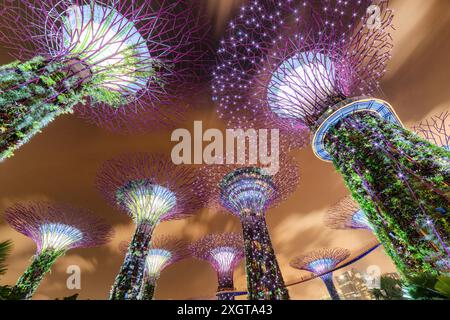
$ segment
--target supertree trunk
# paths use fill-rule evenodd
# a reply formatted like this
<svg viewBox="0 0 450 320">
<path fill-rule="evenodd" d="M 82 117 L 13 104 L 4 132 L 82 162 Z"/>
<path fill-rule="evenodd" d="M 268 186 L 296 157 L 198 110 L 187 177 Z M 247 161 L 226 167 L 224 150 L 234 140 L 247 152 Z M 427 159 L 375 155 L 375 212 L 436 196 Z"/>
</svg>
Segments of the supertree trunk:
<svg viewBox="0 0 450 320">
<path fill-rule="evenodd" d="M 145 261 L 149 248 L 154 227 L 147 223 L 140 223 L 137 227 L 133 238 L 129 246 L 125 259 L 117 276 L 110 295 L 110 300 L 137 300 L 140 292 L 143 281 L 145 268 Z"/>
<path fill-rule="evenodd" d="M 31 264 L 24 273 L 19 279 L 16 284 L 13 288 L 11 292 L 11 299 L 18 299 L 27 300 L 31 299 L 44 277 L 50 270 L 52 266 L 55 262 L 60 256 L 64 255 L 65 251 L 48 249 L 35 255 Z"/>
<path fill-rule="evenodd" d="M 72 112 L 73 106 L 82 101 L 81 86 L 83 81 L 80 76 L 82 72 L 74 73 L 70 66 L 70 59 L 65 62 L 50 61 L 38 56 L 27 62 L 16 62 L 0 67 L 0 161 L 11 156 L 15 150 L 25 143 L 49 123 L 61 114 Z M 72 66 L 81 65 L 72 60 Z"/>
<path fill-rule="evenodd" d="M 246 265 L 248 296 L 248 300 L 288 300 L 289 296 L 275 255 L 267 228 L 265 220 L 262 215 L 255 214 L 253 215 L 247 215 L 242 217 L 242 222 Z"/>
<path fill-rule="evenodd" d="M 232 271 L 225 275 L 221 274 L 218 275 L 218 290 L 217 299 L 220 300 L 235 300 L 235 297 L 233 293 L 221 293 L 219 292 L 226 291 L 233 291 L 234 289 L 233 275 L 233 271 Z"/>
<path fill-rule="evenodd" d="M 139 300 L 153 300 L 156 287 L 156 281 L 146 281 L 142 284 L 141 291 L 139 296 Z"/>
<path fill-rule="evenodd" d="M 341 300 L 339 295 L 333 282 L 332 278 L 332 274 L 328 274 L 326 275 L 321 277 L 322 281 L 323 281 L 332 300 Z"/>
<path fill-rule="evenodd" d="M 235 295 L 232 293 L 218 293 L 217 296 L 217 300 L 232 301 L 236 300 L 235 299 Z"/>
<path fill-rule="evenodd" d="M 450 227 L 449 210 L 450 152 L 423 140 L 411 132 L 395 124 L 389 123 L 374 114 L 360 112 L 348 116 L 331 128 L 325 140 L 326 149 L 332 157 L 334 164 L 345 180 L 355 199 L 366 213 L 374 229 L 374 232 L 402 274 L 406 277 L 425 272 L 434 274 L 438 272 L 436 267 L 440 261 L 448 258 Z M 432 223 L 433 235 L 426 226 Z"/>
</svg>

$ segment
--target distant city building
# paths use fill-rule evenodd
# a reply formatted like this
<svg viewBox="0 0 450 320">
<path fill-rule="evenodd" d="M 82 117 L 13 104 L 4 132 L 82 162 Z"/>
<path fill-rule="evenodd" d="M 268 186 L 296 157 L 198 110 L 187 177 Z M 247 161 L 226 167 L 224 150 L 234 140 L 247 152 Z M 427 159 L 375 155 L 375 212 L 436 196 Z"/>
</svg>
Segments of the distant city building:
<svg viewBox="0 0 450 320">
<path fill-rule="evenodd" d="M 338 285 L 338 289 L 341 295 L 344 300 L 372 300 L 373 297 L 366 283 L 366 276 L 362 273 L 356 269 L 352 269 L 343 273 L 335 278 Z"/>
</svg>

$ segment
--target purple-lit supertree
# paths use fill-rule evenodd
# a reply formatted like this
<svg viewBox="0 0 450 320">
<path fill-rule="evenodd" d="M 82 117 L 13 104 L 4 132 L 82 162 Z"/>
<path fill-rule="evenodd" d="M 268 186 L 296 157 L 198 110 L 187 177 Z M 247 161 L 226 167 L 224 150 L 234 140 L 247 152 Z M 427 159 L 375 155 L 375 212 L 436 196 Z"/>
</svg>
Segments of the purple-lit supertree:
<svg viewBox="0 0 450 320">
<path fill-rule="evenodd" d="M 288 293 L 273 249 L 266 222 L 266 211 L 271 207 L 279 203 L 292 193 L 297 187 L 299 178 L 297 165 L 293 159 L 284 154 L 279 160 L 279 170 L 271 175 L 264 165 L 258 162 L 250 165 L 249 158 L 244 164 L 224 165 L 211 165 L 204 168 L 204 178 L 208 183 L 204 185 L 210 190 L 211 203 L 223 207 L 233 214 L 240 218 L 243 231 L 248 293 L 248 299 L 253 300 L 268 300 L 289 299 Z"/>
<path fill-rule="evenodd" d="M 222 234 L 210 234 L 197 241 L 189 247 L 193 256 L 198 259 L 208 261 L 217 273 L 218 281 L 218 285 L 217 294 L 218 300 L 234 300 L 234 294 L 226 291 L 235 291 L 233 277 L 234 271 L 244 257 L 244 242 L 241 235 L 234 233 L 226 233 Z"/>
<path fill-rule="evenodd" d="M 49 272 L 51 268 L 58 258 L 64 255 L 69 249 L 84 247 L 90 247 L 102 245 L 108 242 L 112 235 L 112 228 L 101 220 L 92 215 L 90 212 L 70 206 L 45 202 L 32 202 L 23 204 L 17 204 L 7 209 L 5 215 L 5 219 L 12 228 L 30 238 L 37 244 L 37 250 L 32 262 L 13 288 L 11 294 L 13 299 L 31 299 L 45 275 Z"/>
<path fill-rule="evenodd" d="M 343 1 L 339 0 L 273 1 L 250 0 L 230 25 L 218 51 L 219 62 L 214 75 L 214 99 L 219 103 L 219 113 L 233 125 L 245 126 L 257 122 L 275 123 L 287 130 L 295 131 L 307 126 L 313 134 L 312 144 L 315 154 L 324 161 L 332 161 L 343 177 L 355 200 L 366 213 L 374 232 L 404 277 L 425 272 L 438 273 L 437 264 L 448 253 L 424 237 L 418 222 L 431 215 L 435 229 L 447 249 L 449 243 L 450 226 L 447 214 L 441 214 L 442 209 L 448 208 L 450 154 L 448 150 L 434 145 L 405 129 L 389 103 L 369 96 L 379 90 L 379 80 L 385 72 L 393 48 L 391 35 L 393 16 L 386 0 Z"/>
<path fill-rule="evenodd" d="M 61 114 L 72 113 L 77 105 L 81 115 L 102 126 L 133 127 L 134 122 L 141 123 L 143 118 L 153 121 L 153 125 L 169 121 L 176 105 L 164 105 L 179 95 L 186 85 L 204 71 L 197 72 L 204 50 L 200 42 L 207 31 L 191 1 L 183 0 L 159 0 L 155 1 L 121 0 L 58 0 L 18 1 L 0 0 L 0 20 L 3 26 L 0 35 L 0 41 L 18 61 L 0 67 L 0 161 L 13 155 L 14 151 Z"/>
<path fill-rule="evenodd" d="M 159 236 L 152 240 L 146 259 L 146 264 L 144 277 L 139 297 L 140 300 L 153 300 L 156 285 L 162 271 L 169 266 L 189 256 L 189 251 L 186 242 L 183 241 L 170 236 Z"/>
<path fill-rule="evenodd" d="M 413 127 L 413 131 L 414 131 L 424 138 L 437 146 L 450 150 L 450 120 L 449 118 L 450 112 L 447 111 L 432 117 L 423 121 L 418 125 Z"/>
<path fill-rule="evenodd" d="M 366 215 L 363 210 L 361 210 L 357 203 L 353 199 L 350 195 L 341 200 L 328 210 L 324 220 L 325 225 L 330 228 L 333 229 L 343 230 L 348 229 L 361 229 L 372 230 L 369 222 Z"/>
<path fill-rule="evenodd" d="M 204 200 L 203 193 L 198 190 L 201 182 L 198 178 L 197 170 L 193 166 L 181 165 L 174 165 L 170 157 L 141 153 L 129 155 L 124 155 L 104 163 L 97 176 L 97 185 L 104 197 L 110 204 L 127 213 L 134 221 L 136 228 L 133 238 L 129 245 L 124 262 L 117 276 L 111 292 L 110 298 L 114 300 L 137 299 L 144 274 L 146 257 L 150 247 L 153 230 L 160 222 L 175 219 L 182 219 L 190 216 L 203 206 Z"/>
<path fill-rule="evenodd" d="M 332 249 L 322 249 L 314 251 L 302 256 L 300 256 L 292 260 L 290 264 L 293 268 L 312 272 L 315 276 L 319 276 L 325 284 L 330 296 L 332 300 L 341 300 L 333 282 L 332 272 L 339 264 L 350 256 L 350 250 L 338 248 Z"/>
</svg>

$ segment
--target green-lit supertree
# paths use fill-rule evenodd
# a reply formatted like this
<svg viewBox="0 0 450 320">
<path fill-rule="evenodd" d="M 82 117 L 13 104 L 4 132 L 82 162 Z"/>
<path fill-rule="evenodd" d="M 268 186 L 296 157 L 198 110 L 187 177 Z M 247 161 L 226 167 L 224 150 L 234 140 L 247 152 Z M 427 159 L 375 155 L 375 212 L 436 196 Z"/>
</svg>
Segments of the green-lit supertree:
<svg viewBox="0 0 450 320">
<path fill-rule="evenodd" d="M 110 128 L 138 127 L 145 124 L 153 128 L 157 125 L 174 119 L 171 115 L 177 113 L 178 104 L 168 104 L 185 92 L 187 84 L 199 80 L 198 61 L 202 60 L 204 51 L 199 43 L 207 29 L 203 26 L 193 3 L 183 0 L 170 1 L 166 0 L 24 0 L 18 1 L 0 0 L 0 20 L 2 27 L 0 42 L 18 60 L 0 67 L 0 161 L 12 156 L 15 151 L 60 115 L 75 112 L 92 122 Z"/>
<path fill-rule="evenodd" d="M 120 156 L 104 163 L 97 176 L 97 186 L 109 203 L 129 215 L 133 220 L 136 226 L 133 238 L 129 245 L 125 258 L 111 291 L 110 300 L 134 300 L 138 299 L 144 274 L 147 254 L 150 248 L 153 232 L 157 225 L 163 221 L 186 218 L 193 214 L 203 206 L 205 199 L 205 194 L 201 192 L 200 187 L 201 182 L 198 178 L 197 170 L 192 166 L 174 164 L 169 156 L 155 154 L 138 153 L 129 155 Z"/>
<path fill-rule="evenodd" d="M 37 250 L 32 262 L 13 288 L 10 295 L 14 299 L 31 299 L 44 277 L 49 271 L 58 258 L 64 255 L 69 250 L 73 248 L 88 247 L 98 246 L 107 243 L 112 235 L 112 231 L 111 227 L 107 225 L 87 211 L 69 206 L 44 202 L 35 202 L 24 204 L 17 204 L 7 209 L 5 218 L 9 225 L 19 232 L 32 239 L 37 244 Z"/>
<path fill-rule="evenodd" d="M 440 260 L 448 258 L 447 250 L 450 240 L 449 196 L 450 192 L 450 151 L 427 141 L 404 127 L 390 104 L 371 96 L 379 90 L 379 80 L 385 72 L 392 50 L 393 13 L 386 0 L 369 0 L 353 1 L 325 0 L 320 2 L 315 0 L 278 2 L 253 0 L 243 7 L 240 15 L 231 23 L 219 49 L 219 59 L 213 87 L 220 114 L 233 125 L 260 122 L 276 123 L 287 130 L 296 131 L 306 126 L 311 130 L 313 150 L 320 159 L 332 163 L 343 177 L 354 199 L 365 213 L 375 234 L 404 277 L 425 272 L 436 274 L 440 272 Z M 434 230 L 442 241 L 438 245 L 423 232 L 423 221 L 432 220 Z"/>
<path fill-rule="evenodd" d="M 266 221 L 266 213 L 268 209 L 280 203 L 296 189 L 299 181 L 298 166 L 293 159 L 285 155 L 278 160 L 279 170 L 270 174 L 262 164 L 258 162 L 250 164 L 249 158 L 242 164 L 207 166 L 204 170 L 204 176 L 208 182 L 207 187 L 211 192 L 211 200 L 214 204 L 225 208 L 240 219 L 242 225 L 246 266 L 248 296 L 249 300 L 284 300 L 289 298 L 288 291 L 285 285 L 281 271 L 275 255 Z"/>
</svg>

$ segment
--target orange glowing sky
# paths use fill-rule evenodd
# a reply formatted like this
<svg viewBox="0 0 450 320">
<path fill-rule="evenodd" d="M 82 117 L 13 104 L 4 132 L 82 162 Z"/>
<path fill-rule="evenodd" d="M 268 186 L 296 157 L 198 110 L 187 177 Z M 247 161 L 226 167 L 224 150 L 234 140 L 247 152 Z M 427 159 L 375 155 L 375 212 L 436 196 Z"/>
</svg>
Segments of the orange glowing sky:
<svg viewBox="0 0 450 320">
<path fill-rule="evenodd" d="M 79 293 L 81 299 L 106 299 L 123 258 L 119 243 L 130 240 L 134 227 L 127 216 L 110 207 L 101 197 L 94 187 L 94 179 L 97 169 L 102 162 L 125 152 L 147 151 L 171 152 L 170 131 L 136 136 L 127 136 L 111 133 L 90 125 L 70 114 L 55 121 L 18 151 L 14 157 L 0 164 L 0 212 L 13 203 L 19 201 L 45 199 L 70 203 L 90 209 L 113 225 L 116 232 L 115 238 L 107 246 L 90 249 L 74 249 L 59 260 L 40 286 L 34 299 L 52 299 Z M 388 73 L 382 80 L 383 98 L 391 103 L 405 124 L 410 126 L 436 113 L 450 109 L 450 62 L 450 0 L 393 0 L 391 5 L 395 10 L 394 50 Z M 376 240 L 368 231 L 332 231 L 323 226 L 323 216 L 330 206 L 348 194 L 341 178 L 332 165 L 316 159 L 310 147 L 294 153 L 300 164 L 301 183 L 296 192 L 283 204 L 268 212 L 267 220 L 276 253 L 286 282 L 293 282 L 309 273 L 292 269 L 288 263 L 292 257 L 314 249 L 337 246 L 350 249 L 354 254 Z M 188 259 L 172 266 L 163 272 L 156 291 L 156 299 L 176 299 L 214 296 L 217 285 L 215 274 L 206 262 Z M 241 232 L 238 218 L 225 214 L 216 214 L 204 210 L 188 220 L 161 223 L 155 234 L 172 234 L 192 242 L 210 232 Z M 0 280 L 2 284 L 13 284 L 28 265 L 35 249 L 34 243 L 5 224 L 0 214 L 0 241 L 10 239 L 14 241 L 13 253 L 8 260 L 8 273 Z M 204 0 L 218 38 L 239 4 L 240 0 Z M 185 128 L 192 129 L 193 120 L 204 120 L 204 127 L 223 127 L 216 116 L 213 103 L 206 96 L 196 101 L 198 108 L 184 124 Z M 326 289 L 318 279 L 289 288 L 292 299 L 320 299 L 326 295 Z M 352 266 L 363 271 L 370 265 L 378 265 L 383 273 L 394 271 L 394 267 L 381 248 Z M 82 272 L 81 290 L 70 291 L 66 287 L 66 268 L 71 265 L 80 265 Z M 245 288 L 245 274 L 242 264 L 235 274 L 235 284 L 238 289 Z M 0 52 L 0 64 L 11 61 L 3 48 Z"/>
</svg>

